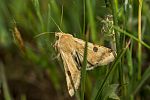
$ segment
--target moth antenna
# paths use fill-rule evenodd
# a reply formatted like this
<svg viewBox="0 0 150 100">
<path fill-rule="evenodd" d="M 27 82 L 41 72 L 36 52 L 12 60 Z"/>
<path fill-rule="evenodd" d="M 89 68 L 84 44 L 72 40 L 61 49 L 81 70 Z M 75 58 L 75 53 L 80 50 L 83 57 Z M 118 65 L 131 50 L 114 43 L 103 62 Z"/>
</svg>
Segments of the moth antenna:
<svg viewBox="0 0 150 100">
<path fill-rule="evenodd" d="M 61 15 L 60 26 L 62 25 L 63 17 L 63 4 L 62 6 Z"/>
<path fill-rule="evenodd" d="M 51 16 L 50 17 L 59 30 L 59 31 L 63 32 L 62 31 L 59 26 L 54 20 Z"/>
<path fill-rule="evenodd" d="M 36 38 L 42 35 L 50 33 L 56 33 L 54 32 L 45 32 L 38 34 L 33 37 Z"/>
</svg>

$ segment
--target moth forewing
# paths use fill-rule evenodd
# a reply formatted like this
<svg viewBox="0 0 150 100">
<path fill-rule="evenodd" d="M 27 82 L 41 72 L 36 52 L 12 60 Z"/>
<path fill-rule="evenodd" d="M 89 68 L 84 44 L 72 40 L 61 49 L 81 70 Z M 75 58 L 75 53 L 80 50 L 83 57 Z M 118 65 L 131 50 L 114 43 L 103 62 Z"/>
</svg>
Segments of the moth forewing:
<svg viewBox="0 0 150 100">
<path fill-rule="evenodd" d="M 75 60 L 73 58 L 73 52 L 75 51 L 74 49 L 74 45 L 75 45 L 73 40 L 72 37 L 73 39 L 72 35 L 62 33 L 58 32 L 60 33 L 57 33 L 54 35 L 58 36 L 58 40 L 56 41 L 56 45 L 55 45 L 59 52 L 63 61 L 65 72 L 67 85 L 70 96 L 73 96 L 75 92 L 78 88 L 80 83 L 80 72 L 77 67 L 75 63 Z"/>
<path fill-rule="evenodd" d="M 113 53 L 112 50 L 103 46 L 98 45 L 88 42 L 88 46 L 87 53 L 88 51 L 87 56 L 87 60 L 88 64 L 86 69 L 89 70 L 94 68 L 95 67 L 97 66 L 95 65 L 106 65 L 113 61 L 115 58 Z M 76 50 L 77 52 L 80 56 L 80 58 L 84 56 L 85 41 L 82 40 L 77 38 L 74 38 L 74 39 L 76 43 Z M 81 60 L 82 62 L 83 58 Z"/>
<path fill-rule="evenodd" d="M 71 54 L 65 53 L 63 51 L 59 52 L 61 53 L 61 58 L 62 56 L 65 72 L 67 85 L 70 96 L 73 96 L 75 92 L 78 88 L 80 83 L 80 71 L 78 70 L 74 61 Z M 72 83 L 73 81 L 73 85 Z"/>
</svg>

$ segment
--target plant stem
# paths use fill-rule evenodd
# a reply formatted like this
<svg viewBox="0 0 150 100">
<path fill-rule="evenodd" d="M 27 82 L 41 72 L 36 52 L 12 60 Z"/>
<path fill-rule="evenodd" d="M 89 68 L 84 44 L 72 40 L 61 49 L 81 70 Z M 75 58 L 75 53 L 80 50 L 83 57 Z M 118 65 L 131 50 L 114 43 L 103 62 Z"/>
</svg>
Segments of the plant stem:
<svg viewBox="0 0 150 100">
<path fill-rule="evenodd" d="M 95 41 L 97 40 L 96 29 L 95 20 L 94 19 L 94 15 L 93 10 L 94 12 L 92 5 L 92 0 L 86 0 L 87 11 L 88 13 L 87 12 L 89 21 L 91 32 L 92 40 Z"/>
<path fill-rule="evenodd" d="M 11 97 L 8 86 L 5 74 L 4 66 L 2 62 L 0 62 L 0 80 L 2 80 L 2 86 L 4 94 L 4 96 L 5 100 L 12 100 Z M 1 85 L 1 84 L 0 83 L 0 85 Z"/>
<path fill-rule="evenodd" d="M 108 80 L 108 76 L 109 78 L 111 74 L 117 66 L 120 61 L 121 57 L 122 58 L 126 51 L 129 46 L 130 42 L 131 41 L 129 41 L 126 46 L 124 49 L 123 47 L 123 49 L 118 55 L 114 62 L 112 63 L 111 67 L 104 80 L 105 81 L 103 81 L 101 86 L 98 90 L 95 100 L 99 100 L 99 99 L 101 95 L 100 95 L 102 92 L 107 80 Z"/>
<path fill-rule="evenodd" d="M 142 5 L 142 1 L 144 0 L 139 0 L 138 14 L 138 39 L 141 41 L 142 40 L 141 35 L 141 15 Z M 142 50 L 142 46 L 140 42 L 138 42 L 138 80 L 142 79 L 141 78 L 141 56 L 142 58 L 141 54 Z"/>
<path fill-rule="evenodd" d="M 115 30 L 115 36 L 116 46 L 117 54 L 119 54 L 121 49 L 123 48 L 124 44 L 123 45 L 124 41 L 124 34 L 120 34 L 119 36 L 119 32 Z M 114 25 L 118 26 L 118 18 L 117 20 L 118 16 L 118 13 L 117 15 L 118 11 L 118 0 L 114 0 L 110 1 L 112 5 L 113 11 L 113 17 Z M 123 58 L 121 58 L 117 66 L 120 66 L 118 67 L 119 77 L 119 82 L 120 84 L 124 84 L 124 78 L 122 64 L 123 64 L 122 61 L 123 63 L 122 59 Z M 123 94 L 124 90 L 121 90 L 121 94 Z"/>
<path fill-rule="evenodd" d="M 85 35 L 85 40 L 86 40 L 85 44 L 84 53 L 83 64 L 81 65 L 83 65 L 81 69 L 81 100 L 84 100 L 85 86 L 86 76 L 86 72 L 87 58 L 87 45 L 88 47 L 87 43 L 87 39 L 88 39 Z M 85 34 L 85 0 L 83 0 L 83 6 L 84 12 L 84 16 L 83 23 L 84 21 L 83 26 L 83 34 Z M 87 35 L 88 35 L 88 34 L 87 33 Z"/>
<path fill-rule="evenodd" d="M 132 33 L 129 33 L 115 26 L 113 26 L 113 28 L 121 33 L 122 33 L 128 36 L 134 40 L 140 43 L 147 48 L 150 49 L 150 45 L 149 45 L 146 43 L 140 40 L 133 35 L 130 34 Z"/>
</svg>

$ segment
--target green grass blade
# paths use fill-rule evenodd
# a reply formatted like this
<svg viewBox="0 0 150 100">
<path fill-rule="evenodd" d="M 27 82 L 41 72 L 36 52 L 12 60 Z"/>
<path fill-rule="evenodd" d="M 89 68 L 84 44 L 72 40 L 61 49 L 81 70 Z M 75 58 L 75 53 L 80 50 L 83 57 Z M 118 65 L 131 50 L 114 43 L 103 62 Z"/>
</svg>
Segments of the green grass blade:
<svg viewBox="0 0 150 100">
<path fill-rule="evenodd" d="M 129 33 L 115 26 L 113 26 L 115 30 L 119 31 L 119 32 L 124 34 L 137 41 L 138 42 L 139 42 L 144 46 L 149 49 L 150 49 L 150 45 L 149 45 L 142 41 L 137 38 Z"/>
<path fill-rule="evenodd" d="M 129 68 L 129 72 L 130 78 L 133 74 L 133 67 L 132 54 L 132 44 L 131 42 L 131 47 L 127 49 L 127 55 L 126 53 L 128 61 L 127 62 Z"/>
<path fill-rule="evenodd" d="M 84 9 L 83 14 L 84 12 L 83 19 L 83 32 L 82 32 L 84 35 L 85 31 L 85 20 L 86 14 L 85 9 L 86 11 L 85 4 L 86 3 L 85 0 L 83 0 L 83 11 Z"/>
<path fill-rule="evenodd" d="M 113 19 L 114 25 L 116 25 L 117 27 L 118 23 L 118 19 L 117 21 L 118 16 L 117 18 L 118 8 L 118 0 L 111 0 L 110 3 L 111 1 L 113 15 Z M 118 32 L 114 30 L 115 34 L 116 47 L 117 53 L 119 53 L 120 47 L 120 42 L 119 39 L 120 41 L 119 37 L 120 39 Z"/>
<path fill-rule="evenodd" d="M 117 65 L 119 62 L 121 58 L 122 58 L 126 51 L 128 47 L 130 42 L 128 42 L 127 46 L 119 53 L 121 54 L 118 54 L 117 58 L 115 60 L 112 65 L 110 70 L 107 74 L 101 86 L 98 90 L 95 100 L 99 100 L 102 92 L 103 90 L 104 85 L 105 87 L 106 82 L 108 79 L 113 70 L 117 67 Z"/>
<path fill-rule="evenodd" d="M 141 31 L 142 33 L 141 28 L 141 19 L 142 5 L 142 1 L 144 0 L 139 0 L 139 4 L 138 7 L 139 5 L 138 10 L 138 38 L 141 42 L 142 38 L 142 34 Z M 138 42 L 138 77 L 137 77 L 139 81 L 141 78 L 141 70 L 142 60 L 141 62 L 142 58 L 142 46 L 140 42 Z"/>
<path fill-rule="evenodd" d="M 86 73 L 87 59 L 87 45 L 88 47 L 87 42 L 87 38 L 85 37 L 86 42 L 85 43 L 84 56 L 83 61 L 83 65 L 81 71 L 81 100 L 84 100 L 85 86 L 86 77 Z M 83 22 L 84 20 L 83 27 L 83 35 L 85 32 L 85 0 L 83 0 L 83 5 L 84 9 L 83 7 L 84 11 L 84 15 L 83 18 L 84 16 Z"/>
<path fill-rule="evenodd" d="M 37 15 L 41 24 L 41 30 L 44 31 L 46 30 L 44 30 L 45 26 L 44 28 L 44 24 L 40 10 L 39 0 L 38 2 L 38 0 L 34 0 L 33 2 L 36 12 Z"/>
<path fill-rule="evenodd" d="M 88 16 L 89 22 L 91 30 L 91 32 L 92 40 L 95 41 L 97 40 L 96 29 L 96 27 L 94 17 L 94 13 L 92 7 L 93 9 L 92 4 L 92 0 L 86 0 L 86 4 L 87 10 L 88 14 L 87 12 Z"/>
<path fill-rule="evenodd" d="M 51 19 L 50 15 L 51 17 L 51 11 L 50 4 L 48 4 L 48 5 L 47 18 L 47 31 L 50 31 L 50 25 L 51 23 L 50 22 L 50 17 Z"/>
<path fill-rule="evenodd" d="M 88 47 L 87 42 L 86 40 L 85 45 L 84 54 L 83 65 L 81 71 L 81 100 L 85 100 L 84 99 L 85 85 L 86 76 L 86 72 L 87 58 L 87 45 Z"/>
<path fill-rule="evenodd" d="M 119 34 L 119 32 L 115 30 L 114 29 L 115 36 L 116 50 L 117 54 L 119 54 L 121 49 L 124 47 L 124 41 L 125 43 L 124 34 Z M 118 4 L 118 0 L 112 0 L 110 1 L 112 5 L 113 19 L 114 25 L 118 26 L 118 15 L 119 11 Z M 118 70 L 117 68 L 118 72 L 119 82 L 120 84 L 124 84 L 124 79 L 123 66 L 122 68 L 124 58 L 120 59 L 120 60 L 117 66 L 118 66 Z M 124 89 L 122 89 L 121 92 L 121 94 L 124 94 Z"/>
<path fill-rule="evenodd" d="M 5 100 L 12 100 L 9 90 L 6 79 L 5 73 L 4 66 L 2 62 L 0 62 L 0 80 L 2 80 L 2 89 L 3 87 L 4 96 Z"/>
<path fill-rule="evenodd" d="M 133 95 L 135 95 L 140 89 L 145 82 L 146 80 L 150 78 L 150 66 L 149 66 L 144 73 L 141 80 L 133 92 Z"/>
</svg>

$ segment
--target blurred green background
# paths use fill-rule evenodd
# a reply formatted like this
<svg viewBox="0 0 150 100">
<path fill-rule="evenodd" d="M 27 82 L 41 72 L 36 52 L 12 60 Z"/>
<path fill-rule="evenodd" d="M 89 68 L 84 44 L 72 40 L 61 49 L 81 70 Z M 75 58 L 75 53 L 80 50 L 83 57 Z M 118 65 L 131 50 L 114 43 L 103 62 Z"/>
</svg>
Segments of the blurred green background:
<svg viewBox="0 0 150 100">
<path fill-rule="evenodd" d="M 98 67 L 90 71 L 87 71 L 85 87 L 85 100 L 103 100 L 110 99 L 110 100 L 119 98 L 122 100 L 150 100 L 150 52 L 149 45 L 146 47 L 142 44 L 140 48 L 140 42 L 134 38 L 138 37 L 138 26 L 139 22 L 138 17 L 139 17 L 138 13 L 139 5 L 142 7 L 142 18 L 141 31 L 142 33 L 141 38 L 144 43 L 150 44 L 150 0 L 144 0 L 141 4 L 143 5 L 138 4 L 143 0 L 72 0 L 0 0 L 0 71 L 0 100 L 80 100 L 80 94 L 70 98 L 68 93 L 62 61 L 61 59 L 57 59 L 57 53 L 53 47 L 55 40 L 55 36 L 54 32 L 60 32 L 58 25 L 63 32 L 72 34 L 75 37 L 84 39 L 84 33 L 90 33 L 89 41 L 95 43 L 109 47 L 111 47 L 115 50 L 114 44 L 117 44 L 116 51 L 119 58 L 112 64 Z M 114 36 L 112 27 L 108 23 L 114 21 L 114 25 L 129 33 L 126 34 L 116 29 Z M 131 41 L 130 46 L 124 50 L 126 43 L 129 39 Z M 107 15 L 112 15 L 113 17 L 110 21 L 106 21 Z M 50 33 L 41 35 L 35 38 L 39 33 L 50 32 Z M 102 93 L 100 91 L 102 86 L 102 82 L 105 83 Z M 115 68 L 110 73 L 109 72 L 111 68 Z M 79 94 L 84 91 L 79 90 Z M 113 43 L 110 43 L 115 39 Z M 108 73 L 108 78 L 106 78 Z"/>
</svg>

